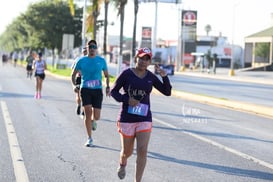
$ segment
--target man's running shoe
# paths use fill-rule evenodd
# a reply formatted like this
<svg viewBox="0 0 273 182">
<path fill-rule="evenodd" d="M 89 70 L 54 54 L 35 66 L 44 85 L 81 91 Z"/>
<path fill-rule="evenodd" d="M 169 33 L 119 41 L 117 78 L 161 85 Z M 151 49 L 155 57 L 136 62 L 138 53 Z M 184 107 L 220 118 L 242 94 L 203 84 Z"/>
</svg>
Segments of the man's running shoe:
<svg viewBox="0 0 273 182">
<path fill-rule="evenodd" d="M 80 115 L 81 111 L 81 107 L 82 106 L 78 105 L 76 110 L 76 114 L 79 115 Z"/>
<path fill-rule="evenodd" d="M 124 179 L 126 174 L 126 169 L 125 171 L 126 165 L 121 165 L 121 163 L 117 169 L 117 172 L 118 176 L 120 179 Z"/>
<path fill-rule="evenodd" d="M 92 138 L 88 138 L 88 139 L 85 144 L 86 147 L 93 147 L 94 145 L 93 146 L 93 142 Z"/>
<path fill-rule="evenodd" d="M 93 120 L 92 123 L 92 129 L 94 132 L 97 128 L 97 124 L 95 120 Z"/>
</svg>

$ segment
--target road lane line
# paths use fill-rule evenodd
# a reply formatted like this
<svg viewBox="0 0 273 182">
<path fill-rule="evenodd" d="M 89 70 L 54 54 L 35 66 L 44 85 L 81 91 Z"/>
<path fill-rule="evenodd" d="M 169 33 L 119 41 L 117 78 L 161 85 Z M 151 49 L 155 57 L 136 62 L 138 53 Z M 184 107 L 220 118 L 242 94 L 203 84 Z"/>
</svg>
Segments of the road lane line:
<svg viewBox="0 0 273 182">
<path fill-rule="evenodd" d="M 189 135 L 204 142 L 208 143 L 219 148 L 229 152 L 243 158 L 248 160 L 253 161 L 253 162 L 265 167 L 269 168 L 269 169 L 273 170 L 273 164 L 269 163 L 252 156 L 239 151 L 221 144 L 212 140 L 207 138 L 200 135 L 198 135 L 188 131 L 184 131 L 182 128 L 181 131 L 185 134 Z M 155 118 L 153 118 L 153 122 L 154 121 L 161 124 L 169 127 L 175 129 L 179 129 L 179 128 L 171 124 L 165 122 L 159 119 Z"/>
<path fill-rule="evenodd" d="M 1 105 L 2 111 L 7 133 L 10 150 L 12 160 L 16 179 L 17 182 L 29 182 L 29 180 L 26 169 L 24 163 L 19 144 L 17 138 L 15 130 L 13 126 L 12 120 L 11 120 L 10 116 L 6 103 L 3 101 L 1 101 Z"/>
</svg>

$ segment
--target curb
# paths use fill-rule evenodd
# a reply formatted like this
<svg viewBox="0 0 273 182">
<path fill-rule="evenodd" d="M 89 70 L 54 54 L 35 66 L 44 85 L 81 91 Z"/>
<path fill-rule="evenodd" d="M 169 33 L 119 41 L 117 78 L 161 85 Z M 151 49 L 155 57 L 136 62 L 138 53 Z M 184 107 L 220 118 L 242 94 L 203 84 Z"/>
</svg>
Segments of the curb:
<svg viewBox="0 0 273 182">
<path fill-rule="evenodd" d="M 255 79 L 248 78 L 245 76 L 239 77 L 235 76 L 221 75 L 203 74 L 199 72 L 175 72 L 175 74 L 188 76 L 201 77 L 217 79 L 223 80 L 227 80 L 240 82 L 244 82 L 255 83 L 262 84 L 273 85 L 273 80 L 269 80 Z"/>
</svg>

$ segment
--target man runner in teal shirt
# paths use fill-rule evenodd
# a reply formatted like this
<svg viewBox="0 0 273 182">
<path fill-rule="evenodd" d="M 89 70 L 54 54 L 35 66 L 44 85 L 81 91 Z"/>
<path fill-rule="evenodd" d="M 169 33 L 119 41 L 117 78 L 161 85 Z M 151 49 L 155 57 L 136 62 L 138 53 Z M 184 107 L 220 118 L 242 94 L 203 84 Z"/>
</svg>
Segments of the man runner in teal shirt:
<svg viewBox="0 0 273 182">
<path fill-rule="evenodd" d="M 71 78 L 73 86 L 76 86 L 75 79 L 77 73 L 80 73 L 82 77 L 81 80 L 80 91 L 82 103 L 84 110 L 85 115 L 84 119 L 88 137 L 87 141 L 84 146 L 91 147 L 93 146 L 92 131 L 90 130 L 96 130 L 96 120 L 100 120 L 101 106 L 102 106 L 103 94 L 102 87 L 103 89 L 102 80 L 102 70 L 106 79 L 106 94 L 108 97 L 110 92 L 109 81 L 109 77 L 107 65 L 105 59 L 97 55 L 97 44 L 95 40 L 90 40 L 87 45 L 88 52 L 88 56 L 83 57 L 78 60 L 72 72 Z"/>
</svg>

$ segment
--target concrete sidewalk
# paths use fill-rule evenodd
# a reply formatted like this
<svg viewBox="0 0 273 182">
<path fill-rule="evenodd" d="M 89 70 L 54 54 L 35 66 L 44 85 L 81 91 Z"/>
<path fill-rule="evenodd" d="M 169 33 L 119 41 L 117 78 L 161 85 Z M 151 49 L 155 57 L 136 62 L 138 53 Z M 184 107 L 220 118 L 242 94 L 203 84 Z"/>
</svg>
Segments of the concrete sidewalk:
<svg viewBox="0 0 273 182">
<path fill-rule="evenodd" d="M 233 76 L 229 76 L 229 73 L 230 69 L 228 68 L 217 68 L 216 73 L 217 74 L 211 73 L 213 72 L 207 73 L 206 71 L 202 72 L 198 69 L 199 70 L 192 70 L 188 69 L 182 72 L 175 72 L 175 74 L 182 74 L 192 76 L 202 77 L 206 77 L 216 79 L 222 79 L 229 80 L 246 82 L 255 83 L 268 84 L 273 85 L 273 72 L 265 71 L 245 71 L 235 70 L 235 75 Z"/>
</svg>

